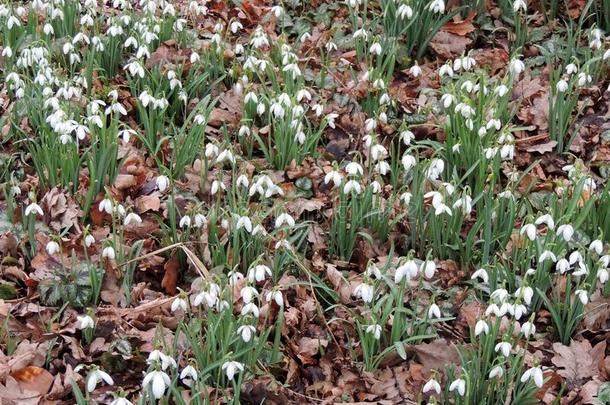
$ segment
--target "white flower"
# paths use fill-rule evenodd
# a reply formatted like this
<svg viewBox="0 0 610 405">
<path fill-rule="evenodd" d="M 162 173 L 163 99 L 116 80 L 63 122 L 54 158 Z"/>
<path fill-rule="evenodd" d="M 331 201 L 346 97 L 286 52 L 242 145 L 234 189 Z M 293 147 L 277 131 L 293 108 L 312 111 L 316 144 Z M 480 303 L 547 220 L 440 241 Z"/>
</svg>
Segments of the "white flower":
<svg viewBox="0 0 610 405">
<path fill-rule="evenodd" d="M 373 286 L 370 285 L 365 283 L 360 283 L 354 290 L 354 295 L 355 295 L 360 298 L 366 303 L 368 303 L 372 302 L 374 294 L 374 290 Z"/>
<path fill-rule="evenodd" d="M 504 373 L 504 369 L 500 365 L 493 367 L 489 374 L 489 378 L 502 377 Z"/>
<path fill-rule="evenodd" d="M 479 336 L 481 333 L 488 334 L 489 332 L 489 326 L 485 320 L 479 319 L 481 320 L 478 320 L 475 326 L 475 336 Z"/>
<path fill-rule="evenodd" d="M 77 319 L 78 323 L 77 328 L 82 330 L 84 329 L 93 328 L 95 327 L 95 323 L 93 319 L 88 315 L 85 315 L 81 316 L 77 316 Z"/>
<path fill-rule="evenodd" d="M 564 225 L 559 226 L 557 230 L 557 234 L 559 235 L 567 242 L 571 240 L 574 233 L 574 229 L 572 225 L 568 224 L 564 224 Z"/>
<path fill-rule="evenodd" d="M 535 224 L 536 225 L 546 224 L 549 229 L 553 230 L 555 226 L 554 220 L 550 214 L 545 214 L 536 219 Z"/>
<path fill-rule="evenodd" d="M 51 256 L 60 251 L 60 247 L 58 243 L 55 241 L 49 241 L 46 245 L 46 250 L 49 255 L 51 255 Z"/>
<path fill-rule="evenodd" d="M 528 286 L 524 286 L 526 287 L 520 287 L 515 291 L 514 296 L 514 297 L 518 298 L 522 298 L 525 303 L 525 304 L 530 305 L 533 297 L 534 292 L 532 288 Z"/>
<path fill-rule="evenodd" d="M 133 405 L 133 403 L 126 398 L 124 397 L 116 397 L 111 403 L 110 401 L 110 405 Z"/>
<path fill-rule="evenodd" d="M 166 370 L 169 367 L 177 368 L 177 364 L 175 360 L 170 356 L 165 354 L 159 350 L 155 348 L 149 355 L 147 359 L 147 364 L 152 364 L 160 361 L 162 370 Z"/>
<path fill-rule="evenodd" d="M 160 192 L 164 192 L 168 187 L 170 182 L 168 177 L 163 175 L 156 177 L 156 185 L 158 189 Z"/>
<path fill-rule="evenodd" d="M 142 385 L 144 387 L 151 387 L 153 395 L 156 399 L 160 399 L 164 395 L 166 388 L 171 385 L 171 379 L 165 372 L 156 370 L 147 374 L 144 378 Z"/>
<path fill-rule="evenodd" d="M 535 383 L 538 388 L 542 388 L 544 384 L 544 378 L 542 369 L 539 367 L 532 367 L 524 372 L 524 373 L 521 377 L 520 381 L 525 382 L 530 379 L 533 379 Z"/>
<path fill-rule="evenodd" d="M 278 306 L 282 307 L 284 303 L 283 296 L 282 292 L 279 290 L 271 290 L 273 291 L 269 291 L 266 295 L 266 299 L 268 302 L 275 301 L 275 302 Z"/>
<path fill-rule="evenodd" d="M 568 82 L 565 80 L 562 79 L 558 81 L 556 85 L 556 90 L 561 93 L 567 91 L 568 87 Z"/>
<path fill-rule="evenodd" d="M 187 365 L 181 372 L 180 374 L 180 378 L 184 384 L 191 388 L 192 384 L 192 383 L 198 379 L 198 373 L 196 369 L 192 366 L 191 365 Z"/>
<path fill-rule="evenodd" d="M 265 265 L 257 265 L 249 269 L 248 274 L 248 281 L 252 283 L 256 282 L 260 282 L 264 280 L 266 276 L 272 277 L 271 269 Z"/>
<path fill-rule="evenodd" d="M 382 327 L 380 325 L 376 324 L 371 324 L 373 325 L 368 325 L 366 329 L 366 333 L 374 334 L 373 335 L 376 340 L 379 340 L 381 336 Z"/>
<path fill-rule="evenodd" d="M 355 162 L 351 162 L 346 165 L 345 169 L 348 174 L 356 176 L 357 175 L 363 175 L 363 168 L 359 163 Z"/>
<path fill-rule="evenodd" d="M 172 313 L 174 313 L 180 309 L 181 310 L 185 312 L 187 311 L 187 304 L 186 300 L 180 297 L 177 297 L 172 303 L 170 308 Z"/>
<path fill-rule="evenodd" d="M 432 0 L 428 7 L 430 11 L 431 11 L 435 13 L 441 14 L 445 12 L 445 4 L 443 0 Z"/>
<path fill-rule="evenodd" d="M 429 308 L 428 311 L 428 318 L 432 319 L 433 318 L 441 319 L 441 314 L 440 309 L 437 304 L 433 303 Z"/>
<path fill-rule="evenodd" d="M 260 311 L 258 307 L 255 303 L 251 302 L 242 307 L 241 314 L 243 316 L 245 316 L 251 313 L 255 318 L 259 318 Z"/>
<path fill-rule="evenodd" d="M 508 342 L 501 342 L 495 345 L 495 352 L 497 352 L 501 351 L 504 356 L 504 357 L 508 357 L 510 354 L 512 348 L 512 344 Z"/>
<path fill-rule="evenodd" d="M 124 225 L 126 226 L 134 222 L 139 224 L 142 223 L 142 220 L 140 216 L 135 213 L 130 213 L 125 217 L 124 221 Z"/>
<path fill-rule="evenodd" d="M 244 366 L 242 363 L 235 361 L 226 361 L 222 366 L 222 370 L 225 371 L 226 376 L 229 380 L 233 380 L 235 374 L 239 372 L 244 370 Z"/>
<path fill-rule="evenodd" d="M 610 275 L 607 269 L 603 268 L 599 268 L 596 275 L 599 281 L 603 284 L 607 282 L 610 276 Z"/>
<path fill-rule="evenodd" d="M 290 227 L 294 227 L 295 226 L 295 222 L 294 218 L 290 215 L 286 213 L 282 213 L 276 218 L 275 223 L 275 227 L 279 229 L 282 225 L 287 224 L 289 228 Z"/>
<path fill-rule="evenodd" d="M 527 10 L 527 6 L 525 1 L 523 0 L 515 0 L 513 3 L 513 11 L 516 13 L 520 11 L 518 10 L 523 10 L 525 13 Z"/>
<path fill-rule="evenodd" d="M 575 289 L 575 294 L 584 306 L 585 305 L 588 303 L 589 298 L 586 290 L 578 289 L 576 291 Z"/>
<path fill-rule="evenodd" d="M 111 200 L 109 199 L 103 199 L 100 203 L 98 208 L 100 212 L 105 212 L 108 214 L 112 214 L 113 210 L 113 205 Z"/>
<path fill-rule="evenodd" d="M 523 225 L 520 231 L 521 236 L 522 235 L 526 234 L 528 238 L 532 241 L 536 238 L 536 226 L 533 224 L 526 224 L 524 225 Z"/>
<path fill-rule="evenodd" d="M 254 326 L 250 325 L 241 325 L 237 330 L 237 332 L 240 336 L 244 342 L 248 343 L 256 333 L 256 329 Z"/>
<path fill-rule="evenodd" d="M 109 385 L 114 385 L 114 381 L 109 374 L 96 367 L 94 367 L 90 373 L 87 379 L 87 392 L 93 392 L 99 382 L 103 381 Z"/>
<path fill-rule="evenodd" d="M 565 273 L 566 272 L 570 269 L 571 266 L 568 260 L 564 258 L 563 258 L 559 260 L 558 260 L 555 267 L 557 271 L 561 274 Z"/>
<path fill-rule="evenodd" d="M 84 240 L 84 242 L 86 247 L 90 247 L 94 242 L 95 244 L 95 239 L 91 234 L 87 234 Z"/>
<path fill-rule="evenodd" d="M 326 174 L 324 178 L 324 184 L 328 184 L 332 181 L 335 187 L 337 187 L 341 184 L 342 180 L 342 178 L 339 172 L 333 170 Z"/>
<path fill-rule="evenodd" d="M 376 43 L 372 44 L 369 50 L 371 54 L 377 55 L 381 55 L 382 51 L 382 48 L 380 44 L 379 43 Z"/>
<path fill-rule="evenodd" d="M 102 252 L 102 256 L 103 258 L 107 258 L 109 260 L 114 260 L 116 256 L 114 248 L 112 246 L 108 246 L 104 248 Z"/>
<path fill-rule="evenodd" d="M 531 322 L 527 321 L 521 327 L 521 331 L 526 338 L 529 338 L 535 334 L 536 330 L 536 329 L 535 325 Z"/>
<path fill-rule="evenodd" d="M 589 246 L 589 250 L 593 251 L 594 252 L 598 255 L 601 255 L 603 251 L 603 243 L 601 240 L 597 239 L 593 241 L 592 241 L 590 245 Z"/>
<path fill-rule="evenodd" d="M 32 214 L 32 213 L 37 214 L 42 216 L 43 214 L 43 212 L 41 208 L 38 204 L 34 203 L 30 203 L 26 208 L 25 211 L 25 216 L 28 216 Z"/>
<path fill-rule="evenodd" d="M 179 223 L 179 225 L 181 228 L 185 228 L 190 227 L 191 223 L 191 219 L 189 215 L 186 215 L 182 217 Z"/>
<path fill-rule="evenodd" d="M 252 224 L 250 219 L 246 216 L 240 216 L 237 221 L 236 224 L 236 230 L 243 228 L 249 233 L 252 233 Z"/>
<path fill-rule="evenodd" d="M 441 391 L 441 387 L 439 383 L 433 378 L 432 378 L 424 385 L 423 389 L 423 393 L 427 393 L 429 391 L 435 391 L 439 395 Z"/>
<path fill-rule="evenodd" d="M 544 250 L 546 251 L 543 251 L 538 260 L 539 263 L 542 263 L 548 259 L 550 259 L 554 262 L 558 261 L 554 253 L 548 250 Z"/>
<path fill-rule="evenodd" d="M 362 188 L 360 184 L 355 180 L 349 180 L 345 185 L 343 191 L 345 194 L 349 194 L 353 191 L 357 192 L 356 193 L 356 194 L 360 194 L 362 192 Z"/>
<path fill-rule="evenodd" d="M 484 284 L 488 284 L 489 277 L 487 272 L 484 268 L 480 268 L 472 274 L 471 279 L 473 279 L 480 278 Z"/>
<path fill-rule="evenodd" d="M 518 76 L 525 68 L 524 62 L 518 59 L 512 59 L 509 65 L 509 68 L 512 74 L 516 76 Z"/>
<path fill-rule="evenodd" d="M 465 394 L 466 387 L 465 382 L 465 380 L 461 379 L 456 379 L 456 380 L 452 382 L 449 388 L 450 393 L 451 392 L 455 390 L 457 390 L 457 391 L 460 396 L 464 396 Z"/>
<path fill-rule="evenodd" d="M 418 267 L 414 260 L 409 260 L 397 268 L 395 274 L 394 279 L 397 284 L 401 282 L 404 277 L 408 281 L 417 276 L 418 272 Z"/>
<path fill-rule="evenodd" d="M 428 260 L 423 263 L 422 264 L 422 271 L 427 279 L 429 279 L 433 278 L 436 271 L 436 266 L 435 262 L 431 260 Z"/>
<path fill-rule="evenodd" d="M 417 63 L 409 69 L 410 74 L 414 77 L 418 77 L 422 74 L 422 70 L 418 64 Z M 412 10 L 411 13 L 412 15 Z M 410 7 L 409 8 L 410 10 Z"/>
</svg>

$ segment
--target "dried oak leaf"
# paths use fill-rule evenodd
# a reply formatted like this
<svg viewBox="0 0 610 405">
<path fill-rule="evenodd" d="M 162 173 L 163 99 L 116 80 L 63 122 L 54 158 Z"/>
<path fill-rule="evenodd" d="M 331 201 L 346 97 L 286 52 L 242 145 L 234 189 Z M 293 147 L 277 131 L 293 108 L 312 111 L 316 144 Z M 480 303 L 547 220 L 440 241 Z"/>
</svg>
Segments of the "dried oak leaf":
<svg viewBox="0 0 610 405">
<path fill-rule="evenodd" d="M 179 274 L 180 263 L 177 257 L 173 257 L 165 263 L 164 268 L 164 275 L 162 280 L 161 285 L 165 290 L 168 294 L 174 295 L 176 291 L 176 286 Z"/>
<path fill-rule="evenodd" d="M 313 358 L 320 353 L 320 348 L 326 348 L 328 345 L 328 340 L 318 338 L 302 337 L 297 341 L 296 349 L 297 355 L 303 364 L 316 364 L 317 360 Z"/>
<path fill-rule="evenodd" d="M 430 47 L 434 50 L 437 55 L 447 59 L 452 59 L 459 55 L 461 55 L 472 42 L 473 41 L 469 38 L 443 31 L 438 31 L 430 42 Z"/>
<path fill-rule="evenodd" d="M 409 352 L 413 352 L 418 360 L 424 367 L 425 371 L 436 370 L 443 370 L 448 364 L 458 364 L 460 360 L 458 352 L 454 344 L 444 339 L 438 339 L 431 342 L 412 346 L 405 348 Z"/>
<path fill-rule="evenodd" d="M 49 220 L 48 224 L 54 231 L 59 232 L 64 229 L 69 229 L 73 227 L 78 231 L 79 229 L 79 222 L 78 217 L 82 215 L 82 213 L 78 206 L 70 196 L 69 196 L 60 189 L 56 187 L 45 194 L 41 201 L 41 205 L 46 216 Z"/>
<path fill-rule="evenodd" d="M 569 347 L 559 343 L 553 343 L 553 349 L 556 354 L 550 361 L 560 369 L 556 372 L 566 379 L 569 388 L 574 388 L 578 386 L 582 386 L 585 381 L 591 378 L 599 375 L 599 364 L 603 361 L 606 345 L 605 341 L 600 342 L 593 348 L 588 340 L 578 341 L 571 340 Z"/>
<path fill-rule="evenodd" d="M 51 386 L 54 378 L 52 374 L 43 368 L 35 366 L 28 366 L 21 369 L 14 371 L 11 375 L 18 383 L 21 390 L 24 391 L 33 391 L 37 392 L 41 395 L 45 395 Z"/>
</svg>

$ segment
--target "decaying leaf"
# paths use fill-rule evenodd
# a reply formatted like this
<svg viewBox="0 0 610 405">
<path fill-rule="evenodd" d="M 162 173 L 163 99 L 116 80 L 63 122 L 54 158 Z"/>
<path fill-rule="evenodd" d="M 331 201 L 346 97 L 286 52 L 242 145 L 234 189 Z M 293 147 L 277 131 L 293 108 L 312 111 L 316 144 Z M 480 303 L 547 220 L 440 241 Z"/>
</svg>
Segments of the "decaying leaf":
<svg viewBox="0 0 610 405">
<path fill-rule="evenodd" d="M 553 343 L 553 349 L 556 354 L 551 360 L 553 364 L 560 369 L 556 372 L 566 379 L 568 386 L 572 388 L 581 385 L 589 379 L 599 375 L 599 363 L 603 362 L 606 345 L 605 341 L 600 342 L 593 348 L 588 340 L 579 341 L 571 340 L 569 347 L 559 343 Z"/>
</svg>

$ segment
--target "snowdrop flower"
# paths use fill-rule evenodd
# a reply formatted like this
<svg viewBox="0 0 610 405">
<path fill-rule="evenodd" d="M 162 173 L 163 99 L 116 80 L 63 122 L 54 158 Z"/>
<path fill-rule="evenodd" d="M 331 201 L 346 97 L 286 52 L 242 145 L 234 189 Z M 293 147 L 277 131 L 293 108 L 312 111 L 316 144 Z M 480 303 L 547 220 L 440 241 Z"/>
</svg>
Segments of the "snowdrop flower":
<svg viewBox="0 0 610 405">
<path fill-rule="evenodd" d="M 381 336 L 382 327 L 380 325 L 376 324 L 371 324 L 373 325 L 368 325 L 366 329 L 366 333 L 374 334 L 373 335 L 376 340 L 379 340 Z"/>
<path fill-rule="evenodd" d="M 360 298 L 366 303 L 368 304 L 368 303 L 372 302 L 374 295 L 374 287 L 371 285 L 364 283 L 360 283 L 354 290 L 354 295 Z"/>
<path fill-rule="evenodd" d="M 287 223 L 288 227 L 293 227 L 295 226 L 295 222 L 294 218 L 290 215 L 286 213 L 282 213 L 276 218 L 275 223 L 275 228 L 279 228 L 283 225 Z"/>
<path fill-rule="evenodd" d="M 254 297 L 258 296 L 258 292 L 255 287 L 250 286 L 246 286 L 241 289 L 240 294 L 241 297 L 246 304 L 250 303 Z"/>
<path fill-rule="evenodd" d="M 483 333 L 484 334 L 488 334 L 489 332 L 489 326 L 485 320 L 479 319 L 475 325 L 475 336 L 478 336 Z"/>
<path fill-rule="evenodd" d="M 343 190 L 345 194 L 349 194 L 353 191 L 357 193 L 355 194 L 360 194 L 362 191 L 361 185 L 358 182 L 354 180 L 349 180 L 345 185 Z"/>
<path fill-rule="evenodd" d="M 484 284 L 488 284 L 489 277 L 487 272 L 484 268 L 480 268 L 471 275 L 471 279 L 475 279 L 480 278 Z"/>
<path fill-rule="evenodd" d="M 589 246 L 589 250 L 596 253 L 597 255 L 601 255 L 603 251 L 603 243 L 601 240 L 597 239 L 593 241 L 592 241 Z"/>
<path fill-rule="evenodd" d="M 97 367 L 94 367 L 89 374 L 87 380 L 87 391 L 90 393 L 94 391 L 98 383 L 102 381 L 109 385 L 114 385 L 114 382 L 110 375 Z"/>
<path fill-rule="evenodd" d="M 371 157 L 374 161 L 377 161 L 384 158 L 387 154 L 387 150 L 384 146 L 380 144 L 377 144 L 372 146 L 370 151 Z"/>
<path fill-rule="evenodd" d="M 281 307 L 284 305 L 283 295 L 280 290 L 272 290 L 267 293 L 265 298 L 268 302 L 275 301 L 276 304 Z"/>
<path fill-rule="evenodd" d="M 548 250 L 544 250 L 546 251 L 543 251 L 538 260 L 539 263 L 542 263 L 548 259 L 550 259 L 554 262 L 558 261 L 554 253 Z"/>
<path fill-rule="evenodd" d="M 557 230 L 557 234 L 561 236 L 567 243 L 571 240 L 574 233 L 574 229 L 572 225 L 568 224 L 564 224 L 564 225 L 559 226 Z"/>
<path fill-rule="evenodd" d="M 182 217 L 179 223 L 179 226 L 182 228 L 186 228 L 190 227 L 191 223 L 191 219 L 189 215 L 186 215 Z"/>
<path fill-rule="evenodd" d="M 502 97 L 507 94 L 509 90 L 507 86 L 503 84 L 500 85 L 494 89 L 494 93 L 500 97 Z"/>
<path fill-rule="evenodd" d="M 522 10 L 524 12 L 528 11 L 527 10 L 527 6 L 525 1 L 523 0 L 515 0 L 513 3 L 513 11 L 516 13 L 520 11 L 518 10 Z"/>
<path fill-rule="evenodd" d="M 429 279 L 433 278 L 436 271 L 436 265 L 434 261 L 430 260 L 426 260 L 426 261 L 422 263 L 422 271 L 427 279 Z"/>
<path fill-rule="evenodd" d="M 429 308 L 427 313 L 429 318 L 431 319 L 434 318 L 440 319 L 441 318 L 441 314 L 440 309 L 437 304 L 433 303 Z"/>
<path fill-rule="evenodd" d="M 256 328 L 252 325 L 241 325 L 237 330 L 237 332 L 245 343 L 247 343 L 251 341 L 256 332 Z"/>
<path fill-rule="evenodd" d="M 405 4 L 401 4 L 397 11 L 397 13 L 398 17 L 402 20 L 407 19 L 411 19 L 413 15 L 413 11 L 411 7 Z M 418 75 L 414 75 L 415 78 Z"/>
<path fill-rule="evenodd" d="M 526 234 L 528 238 L 532 241 L 536 238 L 536 226 L 533 224 L 526 224 L 521 228 L 520 233 L 522 235 Z"/>
<path fill-rule="evenodd" d="M 354 176 L 363 175 L 363 168 L 359 163 L 355 162 L 351 162 L 346 165 L 345 169 L 348 174 Z"/>
<path fill-rule="evenodd" d="M 442 77 L 446 75 L 446 76 L 453 77 L 454 73 L 452 67 L 448 64 L 443 64 L 445 65 L 441 66 L 438 72 L 439 76 Z"/>
<path fill-rule="evenodd" d="M 244 370 L 244 366 L 242 363 L 235 361 L 226 361 L 222 366 L 222 370 L 225 371 L 228 380 L 233 380 L 235 374 L 239 372 Z"/>
<path fill-rule="evenodd" d="M 537 366 L 538 367 L 533 367 L 525 371 L 523 375 L 521 376 L 520 381 L 524 383 L 525 382 L 530 379 L 533 379 L 535 383 L 538 388 L 542 388 L 544 384 L 544 381 L 543 372 L 541 368 Z"/>
<path fill-rule="evenodd" d="M 88 315 L 85 315 L 81 316 L 77 316 L 77 319 L 78 323 L 77 328 L 81 330 L 86 329 L 92 329 L 95 327 L 95 323 L 92 317 Z"/>
<path fill-rule="evenodd" d="M 435 13 L 441 14 L 445 12 L 445 4 L 443 0 L 432 0 L 428 7 L 430 11 L 431 11 Z"/>
<path fill-rule="evenodd" d="M 142 224 L 142 220 L 140 216 L 135 213 L 130 213 L 125 217 L 124 222 L 124 226 L 126 226 L 132 223 Z"/>
<path fill-rule="evenodd" d="M 95 244 L 95 238 L 90 234 L 89 234 L 85 236 L 84 241 L 86 247 L 90 247 L 94 242 Z"/>
<path fill-rule="evenodd" d="M 549 229 L 553 230 L 555 226 L 554 220 L 553 220 L 552 216 L 548 214 L 545 214 L 536 219 L 535 224 L 536 225 L 546 224 Z"/>
<path fill-rule="evenodd" d="M 169 376 L 163 371 L 156 370 L 147 374 L 144 378 L 142 385 L 144 387 L 151 387 L 153 395 L 156 399 L 160 399 L 164 394 L 167 387 L 171 386 L 171 380 Z"/>
<path fill-rule="evenodd" d="M 600 283 L 605 284 L 608 280 L 610 276 L 610 274 L 607 269 L 603 268 L 599 268 L 597 272 L 596 276 L 600 282 Z"/>
<path fill-rule="evenodd" d="M 508 342 L 501 342 L 495 345 L 495 352 L 500 352 L 502 353 L 504 357 L 508 357 L 510 354 L 512 348 L 512 344 Z"/>
<path fill-rule="evenodd" d="M 430 391 L 433 391 L 437 393 L 437 396 L 441 391 L 441 387 L 439 383 L 433 378 L 432 378 L 424 385 L 423 389 L 423 393 L 426 393 Z"/>
<path fill-rule="evenodd" d="M 571 253 L 569 257 L 569 263 L 572 265 L 583 260 L 583 258 L 580 252 L 579 251 L 575 251 Z"/>
<path fill-rule="evenodd" d="M 415 65 L 410 68 L 409 71 L 412 76 L 417 78 L 418 77 L 422 74 L 422 70 L 420 66 L 416 63 L 415 64 Z M 410 7 L 409 8 L 410 10 Z"/>
<path fill-rule="evenodd" d="M 517 76 L 521 75 L 519 74 L 524 71 L 525 67 L 524 62 L 519 59 L 512 59 L 509 65 L 509 68 L 512 74 L 516 76 Z"/>
<path fill-rule="evenodd" d="M 456 379 L 456 380 L 452 382 L 449 388 L 450 393 L 451 392 L 455 390 L 457 390 L 457 391 L 460 396 L 464 396 L 465 394 L 466 387 L 465 383 L 466 384 L 465 380 L 461 379 Z"/>
<path fill-rule="evenodd" d="M 489 376 L 490 379 L 497 377 L 502 377 L 504 373 L 504 370 L 501 365 L 500 367 L 499 365 L 491 369 Z"/>
<path fill-rule="evenodd" d="M 556 89 L 557 91 L 562 93 L 568 90 L 568 83 L 566 80 L 562 79 L 558 81 L 556 85 Z"/>
<path fill-rule="evenodd" d="M 103 199 L 100 203 L 98 208 L 100 212 L 105 212 L 108 214 L 112 214 L 113 210 L 113 205 L 110 199 Z"/>
<path fill-rule="evenodd" d="M 116 256 L 114 248 L 112 246 L 108 246 L 104 248 L 102 252 L 102 256 L 103 258 L 107 258 L 109 260 L 114 260 Z"/>
<path fill-rule="evenodd" d="M 324 178 L 324 184 L 328 184 L 332 181 L 334 185 L 334 187 L 337 187 L 341 185 L 342 179 L 341 174 L 337 171 L 333 170 L 326 174 Z"/>
<path fill-rule="evenodd" d="M 505 315 L 506 311 L 502 310 L 494 303 L 489 305 L 488 306 L 485 311 L 485 315 L 488 316 L 491 314 L 493 314 L 497 316 L 501 316 Z"/>
<path fill-rule="evenodd" d="M 535 325 L 531 322 L 527 321 L 521 327 L 521 331 L 525 337 L 529 339 L 529 338 L 535 334 L 536 330 L 536 329 Z"/>
<path fill-rule="evenodd" d="M 186 386 L 191 387 L 193 383 L 193 382 L 197 381 L 198 377 L 198 373 L 196 369 L 191 365 L 189 364 L 182 370 L 179 377 Z"/>
<path fill-rule="evenodd" d="M 524 286 L 526 287 L 519 287 L 515 292 L 513 295 L 514 297 L 523 299 L 523 301 L 526 305 L 530 305 L 533 297 L 534 292 L 532 288 L 528 286 Z"/>
<path fill-rule="evenodd" d="M 174 299 L 174 300 L 171 305 L 171 312 L 174 313 L 178 311 L 179 310 L 183 310 L 181 311 L 186 312 L 188 307 L 187 304 L 186 300 L 180 296 L 179 296 Z"/>
<path fill-rule="evenodd" d="M 147 359 L 147 364 L 151 364 L 155 363 L 160 362 L 162 370 L 166 370 L 168 367 L 177 368 L 177 364 L 175 360 L 170 356 L 165 354 L 159 350 L 155 348 L 149 355 Z"/>
<path fill-rule="evenodd" d="M 419 270 L 414 260 L 409 260 L 397 268 L 394 276 L 394 280 L 396 284 L 400 283 L 404 277 L 408 281 L 417 276 Z"/>
<path fill-rule="evenodd" d="M 252 233 L 252 223 L 248 216 L 239 216 L 237 219 L 236 226 L 235 224 L 236 230 L 243 228 L 249 233 Z"/>
<path fill-rule="evenodd" d="M 557 262 L 555 268 L 560 274 L 563 274 L 569 270 L 571 266 L 568 260 L 564 258 L 557 260 Z"/>
<path fill-rule="evenodd" d="M 60 247 L 58 243 L 55 241 L 49 241 L 46 245 L 46 250 L 49 255 L 51 255 L 51 256 L 60 251 Z"/>
<path fill-rule="evenodd" d="M 376 55 L 381 55 L 382 51 L 382 48 L 380 44 L 376 42 L 377 43 L 372 44 L 369 50 L 370 53 Z"/>
<path fill-rule="evenodd" d="M 42 216 L 43 214 L 42 208 L 36 203 L 32 202 L 26 207 L 25 212 L 25 216 L 28 216 L 32 214 L 37 214 Z"/>
<path fill-rule="evenodd" d="M 583 72 L 582 72 L 578 74 L 577 80 L 578 86 L 582 87 L 586 85 L 587 84 L 592 82 L 592 77 L 589 75 Z"/>
<path fill-rule="evenodd" d="M 271 269 L 265 265 L 257 265 L 249 269 L 248 274 L 248 280 L 250 283 L 259 282 L 263 281 L 267 275 L 268 276 L 271 277 L 272 275 Z"/>
<path fill-rule="evenodd" d="M 111 403 L 110 401 L 110 405 L 133 405 L 133 403 L 126 398 L 124 397 L 118 396 L 120 397 L 116 397 Z"/>
<path fill-rule="evenodd" d="M 259 309 L 257 305 L 251 302 L 242 307 L 241 314 L 243 316 L 250 314 L 256 318 L 258 318 L 260 314 L 260 313 Z"/>
<path fill-rule="evenodd" d="M 586 290 L 578 289 L 575 292 L 575 294 L 584 306 L 585 305 L 587 304 L 589 300 L 588 295 Z"/>
</svg>

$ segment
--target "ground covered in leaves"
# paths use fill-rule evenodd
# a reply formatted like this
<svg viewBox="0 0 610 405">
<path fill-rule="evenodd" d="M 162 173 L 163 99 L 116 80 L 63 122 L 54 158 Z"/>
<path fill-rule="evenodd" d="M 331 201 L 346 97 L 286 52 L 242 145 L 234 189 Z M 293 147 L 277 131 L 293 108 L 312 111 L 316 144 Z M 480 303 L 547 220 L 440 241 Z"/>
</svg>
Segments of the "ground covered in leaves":
<svg viewBox="0 0 610 405">
<path fill-rule="evenodd" d="M 0 73 L 0 403 L 5 404 L 217 404 L 354 403 L 365 404 L 610 404 L 610 245 L 610 158 L 609 1 L 492 1 L 395 0 L 301 1 L 34 0 L 0 5 Z"/>
</svg>

